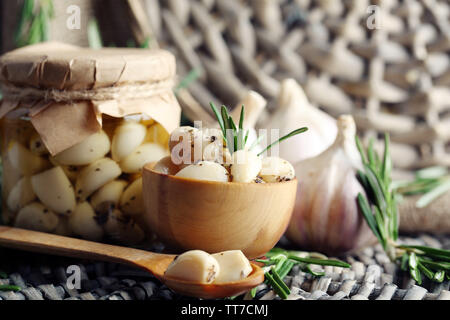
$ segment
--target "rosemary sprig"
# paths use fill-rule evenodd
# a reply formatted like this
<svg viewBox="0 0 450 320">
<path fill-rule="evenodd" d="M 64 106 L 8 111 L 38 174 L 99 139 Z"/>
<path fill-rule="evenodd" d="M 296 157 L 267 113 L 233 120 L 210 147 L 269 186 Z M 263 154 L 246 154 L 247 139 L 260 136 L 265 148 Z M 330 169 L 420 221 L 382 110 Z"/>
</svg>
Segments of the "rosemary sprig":
<svg viewBox="0 0 450 320">
<path fill-rule="evenodd" d="M 415 177 L 413 181 L 398 181 L 394 186 L 397 190 L 398 193 L 406 196 L 421 194 L 423 195 L 417 200 L 416 205 L 417 208 L 423 208 L 429 205 L 433 201 L 445 193 L 450 191 L 450 173 L 446 167 L 435 166 L 437 167 L 431 167 L 419 170 L 415 173 Z"/>
<path fill-rule="evenodd" d="M 398 242 L 398 218 L 397 203 L 399 184 L 394 185 L 391 180 L 391 163 L 389 151 L 389 135 L 386 134 L 383 161 L 377 161 L 378 156 L 373 148 L 373 143 L 369 143 L 368 149 L 364 150 L 360 141 L 356 136 L 356 141 L 365 170 L 359 170 L 357 176 L 363 187 L 366 195 L 359 193 L 357 199 L 360 210 L 368 225 L 381 244 L 391 260 L 398 263 L 403 271 L 408 271 L 413 279 L 420 285 L 424 276 L 433 281 L 439 282 L 444 280 L 445 275 L 450 278 L 450 250 L 439 249 L 422 246 L 411 246 L 403 245 Z M 443 170 L 436 169 L 419 172 L 416 176 L 422 180 L 442 178 Z M 416 192 L 424 186 L 414 185 L 403 185 L 409 192 Z M 430 196 L 424 199 L 429 200 Z"/>
<path fill-rule="evenodd" d="M 211 102 L 210 105 L 213 112 L 218 122 L 223 135 L 224 140 L 231 154 L 239 150 L 245 149 L 246 144 L 248 139 L 249 130 L 244 130 L 243 125 L 244 121 L 245 107 L 243 104 L 240 114 L 239 125 L 237 126 L 228 112 L 226 106 L 222 106 L 220 110 Z M 271 148 L 275 145 L 287 139 L 304 132 L 308 130 L 306 126 L 293 131 L 286 135 L 280 138 L 276 141 L 268 146 L 261 152 L 257 155 L 259 156 Z M 256 142 L 253 143 L 249 149 L 250 150 L 254 148 L 260 141 L 259 137 Z"/>
<path fill-rule="evenodd" d="M 288 251 L 278 248 L 274 248 L 266 254 L 266 259 L 258 259 L 254 261 L 262 263 L 269 269 L 265 273 L 265 282 L 272 287 L 272 288 L 282 299 L 286 299 L 290 295 L 290 290 L 283 280 L 289 273 L 295 265 L 299 265 L 302 271 L 310 274 L 314 276 L 323 276 L 324 272 L 318 272 L 311 269 L 311 265 L 332 266 L 336 266 L 346 268 L 351 268 L 349 264 L 339 260 L 331 259 L 321 259 L 310 256 L 313 255 L 304 252 L 292 251 Z"/>
</svg>

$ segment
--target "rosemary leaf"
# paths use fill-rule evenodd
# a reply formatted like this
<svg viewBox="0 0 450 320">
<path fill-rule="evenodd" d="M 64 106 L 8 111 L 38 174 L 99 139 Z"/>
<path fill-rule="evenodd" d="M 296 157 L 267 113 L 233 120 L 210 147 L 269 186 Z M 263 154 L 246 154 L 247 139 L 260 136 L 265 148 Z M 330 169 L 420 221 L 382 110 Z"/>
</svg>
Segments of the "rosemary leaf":
<svg viewBox="0 0 450 320">
<path fill-rule="evenodd" d="M 313 275 L 314 276 L 324 276 L 325 274 L 325 272 L 317 272 L 312 270 L 309 264 L 307 266 L 306 264 L 305 271 Z"/>
<path fill-rule="evenodd" d="M 216 107 L 213 102 L 210 102 L 210 105 L 212 110 L 215 115 L 221 129 L 224 137 L 226 137 L 226 133 L 224 123 L 224 121 L 221 115 Z"/>
<path fill-rule="evenodd" d="M 247 142 L 249 135 L 249 130 L 247 130 L 245 136 L 244 141 L 244 145 L 248 144 L 247 143 Z M 253 148 L 248 149 L 250 150 Z M 256 143 L 259 144 L 259 143 L 260 142 Z M 256 139 L 255 141 L 257 141 Z"/>
<path fill-rule="evenodd" d="M 399 228 L 399 215 L 398 211 L 396 194 L 393 194 L 392 197 L 392 220 L 391 229 L 392 227 L 391 233 L 394 241 L 396 241 L 398 240 Z"/>
<path fill-rule="evenodd" d="M 350 268 L 352 266 L 347 263 L 339 260 L 331 259 L 322 259 L 308 258 L 304 258 L 293 255 L 289 255 L 288 257 L 289 259 L 309 264 L 313 264 L 327 266 L 333 266 L 346 268 Z"/>
<path fill-rule="evenodd" d="M 270 265 L 274 264 L 274 262 L 269 260 L 261 259 L 255 259 L 254 261 L 259 263 L 263 263 L 265 265 Z"/>
<path fill-rule="evenodd" d="M 434 200 L 440 196 L 450 191 L 450 180 L 447 181 L 434 188 L 426 193 L 417 201 L 416 206 L 418 208 L 424 208 Z"/>
<path fill-rule="evenodd" d="M 417 179 L 433 179 L 440 178 L 450 173 L 447 171 L 449 170 L 445 167 L 439 166 L 435 166 L 433 167 L 425 168 L 417 171 L 415 174 Z"/>
<path fill-rule="evenodd" d="M 372 137 L 369 142 L 368 153 L 367 151 L 369 166 L 371 166 L 373 168 L 377 168 L 376 163 L 373 146 L 374 142 L 374 140 Z"/>
<path fill-rule="evenodd" d="M 383 190 L 382 183 L 379 178 L 377 174 L 371 166 L 367 165 L 365 165 L 365 170 L 368 183 L 369 184 L 375 198 L 376 202 L 375 204 L 379 207 L 380 211 L 385 212 L 387 207 L 385 195 L 385 193 Z"/>
<path fill-rule="evenodd" d="M 364 150 L 362 146 L 362 144 L 358 136 L 355 136 L 355 139 L 358 151 L 359 151 L 361 158 L 363 164 L 368 164 Z"/>
<path fill-rule="evenodd" d="M 450 271 L 450 264 L 447 264 L 443 262 L 437 262 L 425 260 L 421 260 L 423 264 L 424 264 L 431 267 L 436 270 L 443 270 Z"/>
<path fill-rule="evenodd" d="M 448 258 L 450 258 L 450 250 L 440 249 L 430 247 L 414 245 L 400 245 L 399 248 L 406 249 L 416 249 L 421 251 L 424 253 L 428 254 L 432 254 L 445 257 Z"/>
<path fill-rule="evenodd" d="M 435 275 L 434 274 L 431 270 L 426 267 L 419 261 L 418 263 L 418 267 L 421 272 L 428 278 L 431 280 L 433 280 Z"/>
<path fill-rule="evenodd" d="M 271 272 L 267 272 L 265 275 L 266 279 L 268 283 L 273 289 L 282 299 L 286 299 L 288 297 L 289 293 L 288 293 L 281 287 L 279 283 L 275 281 L 273 276 L 269 273 Z"/>
<path fill-rule="evenodd" d="M 422 278 L 419 270 L 417 269 L 410 269 L 410 274 L 413 279 L 420 285 L 422 284 Z"/>
<path fill-rule="evenodd" d="M 307 131 L 308 129 L 307 127 L 303 127 L 298 129 L 297 129 L 280 138 L 276 141 L 268 146 L 262 151 L 257 155 L 259 156 L 263 154 L 263 153 L 267 151 L 274 146 L 279 143 L 285 140 L 294 136 L 302 133 Z"/>
<path fill-rule="evenodd" d="M 0 285 L 0 291 L 19 291 L 22 289 L 18 286 L 14 285 Z"/>
<path fill-rule="evenodd" d="M 385 243 L 385 239 L 381 237 L 380 233 L 379 231 L 373 214 L 369 207 L 369 205 L 366 198 L 364 197 L 362 193 L 359 193 L 357 198 L 359 206 L 364 217 L 369 227 L 382 245 L 384 249 L 386 245 Z"/>
<path fill-rule="evenodd" d="M 288 295 L 290 293 L 290 289 L 289 288 L 285 283 L 276 270 L 272 270 L 273 277 L 276 282 L 277 282 L 284 292 Z"/>
<path fill-rule="evenodd" d="M 280 269 L 279 272 L 280 277 L 283 279 L 287 276 L 292 269 L 292 267 L 297 263 L 291 260 L 286 260 L 283 265 Z"/>
<path fill-rule="evenodd" d="M 258 288 L 255 287 L 251 289 L 250 292 L 250 296 L 253 298 L 255 298 L 257 291 L 256 289 Z"/>
<path fill-rule="evenodd" d="M 284 263 L 288 260 L 286 256 L 283 255 L 283 256 L 278 259 L 277 258 L 277 263 L 275 264 L 274 271 L 279 272 L 282 267 L 283 267 Z"/>
<path fill-rule="evenodd" d="M 411 269 L 416 269 L 418 264 L 417 257 L 415 253 L 413 251 L 411 254 L 410 252 L 409 259 L 409 265 Z"/>
<path fill-rule="evenodd" d="M 244 116 L 245 111 L 243 110 L 245 109 L 244 105 L 242 105 L 240 114 L 239 127 L 240 130 L 243 130 Z"/>
<path fill-rule="evenodd" d="M 401 261 L 401 270 L 406 271 L 408 269 L 408 265 L 409 257 L 408 253 L 405 252 L 402 256 Z"/>
<path fill-rule="evenodd" d="M 384 139 L 385 137 L 385 146 L 384 150 L 382 166 L 381 170 L 382 174 L 382 177 L 386 185 L 390 183 L 390 173 L 391 175 L 392 162 L 390 156 L 390 138 L 388 133 L 386 133 Z"/>
<path fill-rule="evenodd" d="M 445 272 L 441 270 L 442 271 L 438 271 L 434 274 L 434 278 L 433 280 L 439 283 L 442 283 L 444 280 L 445 276 Z"/>
</svg>

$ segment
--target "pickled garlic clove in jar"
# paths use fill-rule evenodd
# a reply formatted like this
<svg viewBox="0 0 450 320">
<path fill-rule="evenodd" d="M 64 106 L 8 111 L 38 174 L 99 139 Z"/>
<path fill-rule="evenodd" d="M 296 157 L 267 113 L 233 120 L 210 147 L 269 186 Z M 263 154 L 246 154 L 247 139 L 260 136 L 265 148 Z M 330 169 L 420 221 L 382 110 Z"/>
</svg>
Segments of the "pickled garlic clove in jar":
<svg viewBox="0 0 450 320">
<path fill-rule="evenodd" d="M 91 135 L 80 143 L 58 154 L 54 157 L 57 162 L 63 165 L 80 166 L 89 164 L 99 159 L 104 157 L 110 150 L 110 142 L 109 138 L 106 133 L 102 129 L 96 133 Z"/>
<path fill-rule="evenodd" d="M 69 215 L 72 213 L 75 208 L 76 203 L 74 189 L 71 183 L 65 174 L 61 167 L 56 167 L 38 174 L 31 177 L 31 184 L 34 192 L 42 203 L 56 213 L 60 214 Z"/>
</svg>

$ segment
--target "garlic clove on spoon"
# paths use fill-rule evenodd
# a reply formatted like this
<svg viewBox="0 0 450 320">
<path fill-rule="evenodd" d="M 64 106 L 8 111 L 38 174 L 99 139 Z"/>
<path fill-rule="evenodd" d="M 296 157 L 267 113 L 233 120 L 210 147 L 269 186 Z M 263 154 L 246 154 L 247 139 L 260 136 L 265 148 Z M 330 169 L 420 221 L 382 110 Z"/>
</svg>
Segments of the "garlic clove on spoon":
<svg viewBox="0 0 450 320">
<path fill-rule="evenodd" d="M 293 214 L 287 232 L 287 237 L 297 245 L 310 250 L 315 250 L 331 254 L 336 254 L 345 252 L 371 244 L 374 238 L 358 208 L 357 201 L 358 192 L 365 193 L 356 176 L 358 170 L 362 168 L 362 163 L 355 141 L 356 127 L 352 117 L 347 115 L 338 118 L 338 134 L 336 140 L 327 150 L 315 157 L 301 161 L 295 165 L 297 178 L 300 184 L 297 193 L 297 197 Z"/>
<path fill-rule="evenodd" d="M 231 250 L 218 253 L 212 254 L 219 264 L 220 268 L 220 272 L 215 279 L 214 283 L 222 283 L 229 282 L 238 281 L 245 278 L 252 272 L 252 268 L 250 263 L 241 250 Z"/>
<path fill-rule="evenodd" d="M 220 272 L 220 266 L 216 259 L 206 252 L 199 250 L 190 250 L 176 257 L 174 261 L 170 264 L 165 273 L 165 276 L 200 283 L 206 283 L 204 284 L 212 283 Z"/>
</svg>

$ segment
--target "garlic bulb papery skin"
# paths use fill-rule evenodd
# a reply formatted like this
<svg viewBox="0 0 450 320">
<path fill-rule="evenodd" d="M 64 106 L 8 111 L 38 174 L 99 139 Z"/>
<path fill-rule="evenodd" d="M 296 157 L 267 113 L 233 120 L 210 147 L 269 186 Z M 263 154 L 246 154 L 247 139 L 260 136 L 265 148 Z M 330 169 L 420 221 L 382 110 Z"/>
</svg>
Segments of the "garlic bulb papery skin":
<svg viewBox="0 0 450 320">
<path fill-rule="evenodd" d="M 314 250 L 334 255 L 350 251 L 371 244 L 376 240 L 359 210 L 357 202 L 358 193 L 365 193 L 356 176 L 357 171 L 363 167 L 361 159 L 355 141 L 356 128 L 354 120 L 350 115 L 340 116 L 337 122 L 338 126 L 338 134 L 334 143 L 325 151 L 316 157 L 304 160 L 295 165 L 296 174 L 299 184 L 294 211 L 286 234 L 289 239 L 298 246 L 307 250 Z"/>
<path fill-rule="evenodd" d="M 278 99 L 278 107 L 274 114 L 269 119 L 261 128 L 267 129 L 270 137 L 272 130 L 280 130 L 279 135 L 281 137 L 300 127 L 308 127 L 308 131 L 290 138 L 279 145 L 279 154 L 278 156 L 294 164 L 305 159 L 313 157 L 319 154 L 329 147 L 335 140 L 337 132 L 336 120 L 321 110 L 311 105 L 300 85 L 293 79 L 286 79 L 282 83 Z"/>
</svg>

